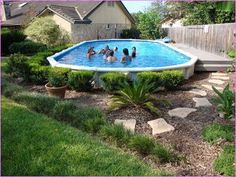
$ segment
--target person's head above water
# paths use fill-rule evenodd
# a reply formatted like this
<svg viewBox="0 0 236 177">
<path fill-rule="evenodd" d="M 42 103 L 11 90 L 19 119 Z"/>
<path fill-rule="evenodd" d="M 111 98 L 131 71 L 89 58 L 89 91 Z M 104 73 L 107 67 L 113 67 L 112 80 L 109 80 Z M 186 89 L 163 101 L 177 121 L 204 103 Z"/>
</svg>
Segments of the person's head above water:
<svg viewBox="0 0 236 177">
<path fill-rule="evenodd" d="M 127 48 L 124 48 L 123 51 L 124 55 L 128 56 L 129 54 L 129 52 Z"/>
<path fill-rule="evenodd" d="M 108 55 L 109 56 L 113 57 L 114 56 L 114 52 L 115 51 L 111 50 Z"/>
<path fill-rule="evenodd" d="M 117 51 L 118 49 L 118 47 L 115 47 L 113 50 L 113 51 Z"/>
<path fill-rule="evenodd" d="M 132 47 L 132 50 L 135 51 L 136 51 L 136 47 Z"/>
<path fill-rule="evenodd" d="M 107 50 L 109 50 L 109 46 L 107 44 L 105 48 Z"/>
</svg>

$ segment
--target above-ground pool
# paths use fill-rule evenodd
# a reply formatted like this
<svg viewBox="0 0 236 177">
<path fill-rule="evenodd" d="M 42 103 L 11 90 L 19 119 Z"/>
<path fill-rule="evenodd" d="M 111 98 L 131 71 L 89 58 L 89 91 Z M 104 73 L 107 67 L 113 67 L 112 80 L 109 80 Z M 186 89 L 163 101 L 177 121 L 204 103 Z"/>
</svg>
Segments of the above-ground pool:
<svg viewBox="0 0 236 177">
<path fill-rule="evenodd" d="M 185 78 L 189 78 L 193 73 L 194 69 L 194 65 L 198 58 L 187 53 L 159 41 L 141 40 L 118 40 L 112 39 L 110 40 L 102 40 L 86 41 L 73 46 L 73 47 L 64 50 L 48 58 L 48 60 L 52 66 L 70 68 L 76 70 L 89 70 L 101 72 L 117 71 L 134 73 L 142 71 L 157 71 L 169 69 L 182 69 L 185 74 Z M 94 47 L 94 50 L 97 52 L 106 46 L 107 45 L 112 49 L 118 46 L 118 50 L 113 54 L 119 59 L 112 63 L 107 62 L 102 54 L 96 54 L 89 59 L 88 59 L 86 55 L 89 47 Z M 127 63 L 121 63 L 120 60 L 123 54 L 123 48 L 129 49 L 130 55 L 132 51 L 132 47 L 136 47 L 137 55 L 131 62 Z"/>
</svg>

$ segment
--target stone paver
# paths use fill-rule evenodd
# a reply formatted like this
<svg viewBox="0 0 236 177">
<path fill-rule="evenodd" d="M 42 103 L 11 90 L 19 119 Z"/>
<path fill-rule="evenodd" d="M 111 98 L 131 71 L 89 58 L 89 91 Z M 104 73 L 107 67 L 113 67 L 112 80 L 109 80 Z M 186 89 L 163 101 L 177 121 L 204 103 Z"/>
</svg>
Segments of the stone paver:
<svg viewBox="0 0 236 177">
<path fill-rule="evenodd" d="M 158 118 L 160 119 L 156 119 L 151 121 L 146 122 L 151 126 L 152 130 L 152 135 L 160 134 L 166 132 L 173 131 L 175 128 L 171 125 L 166 122 L 165 119 L 161 118 Z"/>
<path fill-rule="evenodd" d="M 211 90 L 213 91 L 212 86 L 213 85 L 204 84 L 200 85 L 206 88 L 206 89 Z M 218 90 L 223 90 L 223 88 L 217 86 L 213 86 Z"/>
<path fill-rule="evenodd" d="M 121 124 L 127 129 L 132 131 L 133 133 L 135 130 L 136 120 L 134 119 L 124 120 L 116 119 L 114 123 L 117 124 Z"/>
<path fill-rule="evenodd" d="M 228 74 L 226 73 L 221 73 L 215 72 L 217 73 L 212 73 L 211 76 L 228 76 Z"/>
<path fill-rule="evenodd" d="M 207 81 L 210 83 L 221 85 L 225 83 L 224 81 L 216 79 L 211 79 Z"/>
<path fill-rule="evenodd" d="M 194 96 L 193 101 L 197 102 L 196 103 L 195 107 L 208 107 L 213 105 L 207 100 L 209 99 L 206 98 L 199 98 L 195 97 Z"/>
<path fill-rule="evenodd" d="M 182 108 L 176 108 L 168 111 L 169 116 L 174 117 L 174 116 L 177 117 L 181 118 L 185 118 L 191 113 L 197 111 L 197 109 L 184 107 Z"/>
<path fill-rule="evenodd" d="M 193 89 L 188 92 L 190 93 L 202 96 L 206 96 L 208 94 L 203 90 L 197 89 Z"/>
<path fill-rule="evenodd" d="M 215 79 L 224 80 L 226 81 L 230 79 L 228 76 L 212 76 L 211 79 Z"/>
</svg>

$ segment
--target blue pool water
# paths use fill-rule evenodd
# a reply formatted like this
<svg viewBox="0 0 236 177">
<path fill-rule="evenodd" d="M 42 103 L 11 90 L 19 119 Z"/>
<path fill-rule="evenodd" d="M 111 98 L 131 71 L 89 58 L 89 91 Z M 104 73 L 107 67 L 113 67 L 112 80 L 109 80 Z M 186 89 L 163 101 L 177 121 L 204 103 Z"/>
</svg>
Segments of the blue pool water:
<svg viewBox="0 0 236 177">
<path fill-rule="evenodd" d="M 155 42 L 142 41 L 122 40 L 108 40 L 106 41 L 96 41 L 86 42 L 80 45 L 75 48 L 64 53 L 54 58 L 60 63 L 63 64 L 67 64 L 81 66 L 91 67 L 114 68 L 136 68 L 161 67 L 170 66 L 187 63 L 191 58 L 159 43 Z M 105 62 L 103 54 L 96 54 L 89 59 L 85 56 L 89 47 L 93 46 L 96 52 L 100 50 L 106 46 L 108 44 L 111 50 L 115 47 L 118 47 L 118 50 L 114 54 L 119 60 L 113 63 Z M 137 52 L 137 56 L 129 63 L 124 64 L 120 62 L 123 52 L 122 53 L 123 48 L 128 48 L 131 56 L 132 48 L 135 45 Z"/>
</svg>

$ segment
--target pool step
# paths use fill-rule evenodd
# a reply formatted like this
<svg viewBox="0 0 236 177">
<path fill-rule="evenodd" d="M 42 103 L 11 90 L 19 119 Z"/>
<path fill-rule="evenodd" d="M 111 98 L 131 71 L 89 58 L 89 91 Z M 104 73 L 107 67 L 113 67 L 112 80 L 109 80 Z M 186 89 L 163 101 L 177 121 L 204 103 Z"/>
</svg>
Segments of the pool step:
<svg viewBox="0 0 236 177">
<path fill-rule="evenodd" d="M 196 63 L 195 67 L 195 71 L 226 71 L 230 66 L 231 68 L 231 64 L 198 64 Z"/>
</svg>

